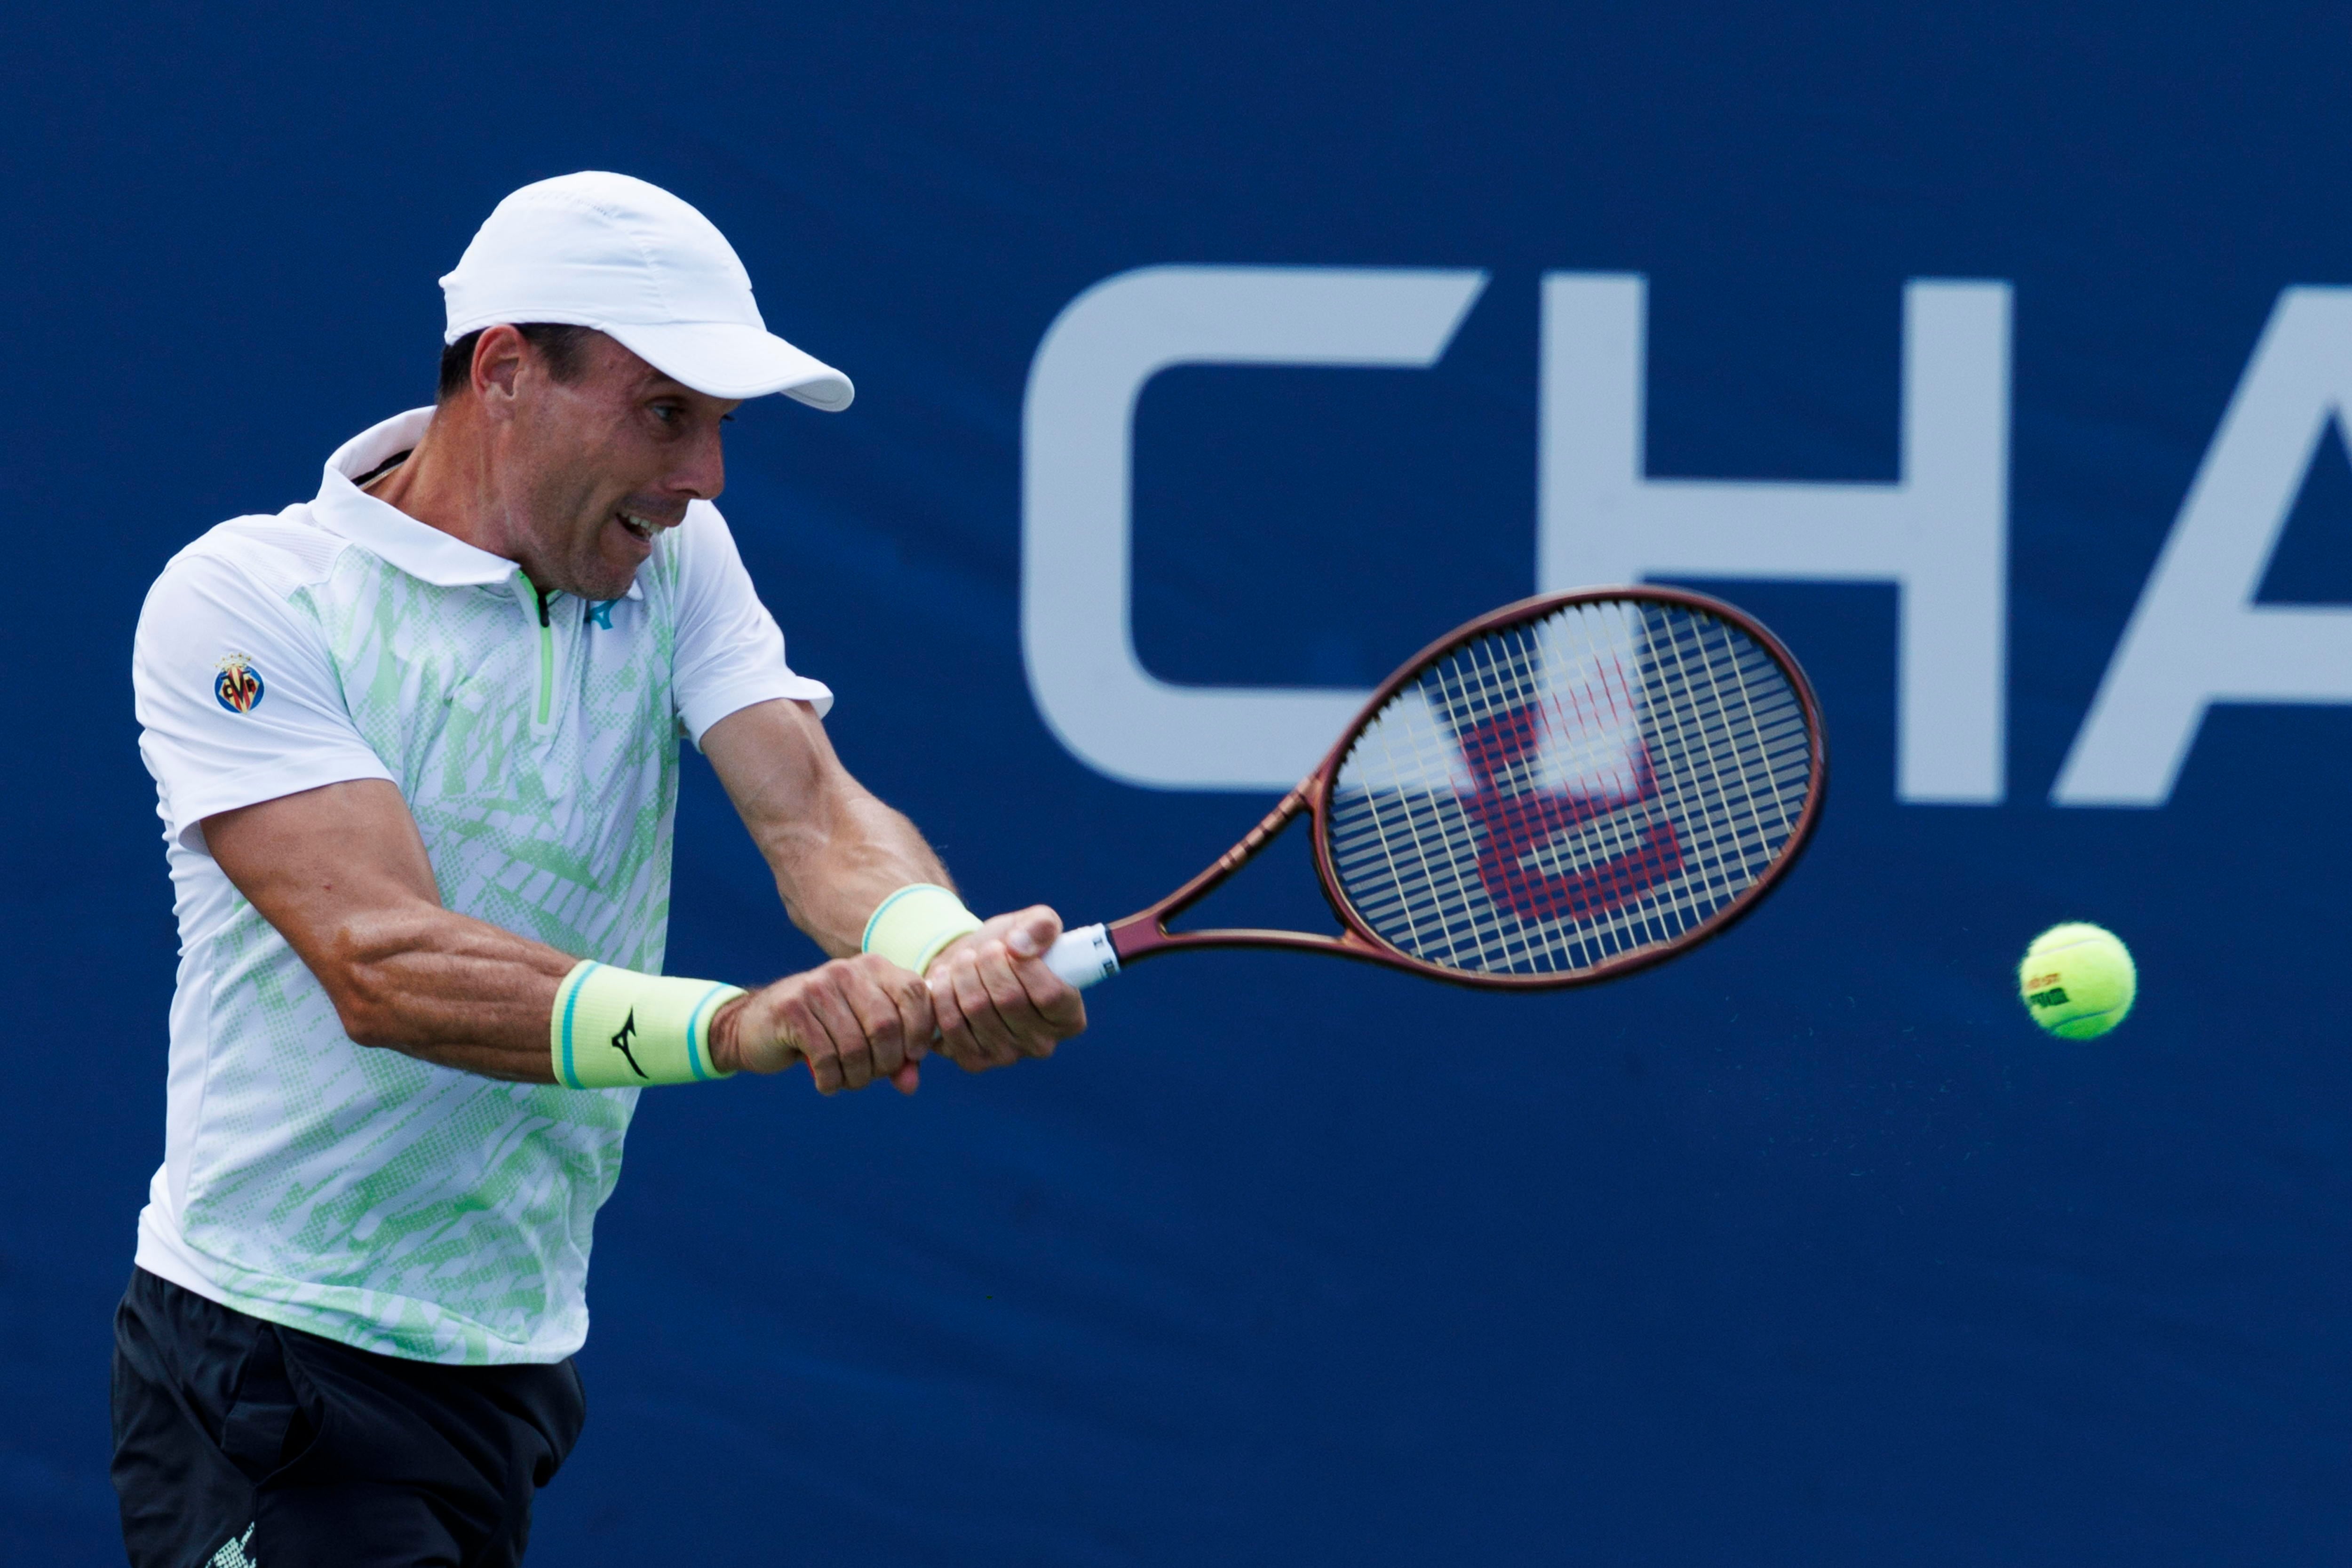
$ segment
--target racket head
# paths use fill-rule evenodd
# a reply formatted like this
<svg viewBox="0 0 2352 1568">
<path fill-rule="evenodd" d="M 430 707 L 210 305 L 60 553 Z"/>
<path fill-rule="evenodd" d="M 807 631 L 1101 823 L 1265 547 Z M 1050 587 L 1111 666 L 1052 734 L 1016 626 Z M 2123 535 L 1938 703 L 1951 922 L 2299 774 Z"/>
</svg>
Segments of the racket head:
<svg viewBox="0 0 2352 1568">
<path fill-rule="evenodd" d="M 1829 774 L 1820 705 L 1800 665 L 1770 632 L 1733 605 L 1686 590 L 1645 586 L 1601 588 L 1534 597 L 1477 618 L 1425 648 L 1377 690 L 1309 784 L 1316 864 L 1327 896 L 1359 955 L 1480 988 L 1547 988 L 1596 983 L 1658 963 L 1714 938 L 1752 910 L 1793 866 L 1819 822 Z"/>
</svg>

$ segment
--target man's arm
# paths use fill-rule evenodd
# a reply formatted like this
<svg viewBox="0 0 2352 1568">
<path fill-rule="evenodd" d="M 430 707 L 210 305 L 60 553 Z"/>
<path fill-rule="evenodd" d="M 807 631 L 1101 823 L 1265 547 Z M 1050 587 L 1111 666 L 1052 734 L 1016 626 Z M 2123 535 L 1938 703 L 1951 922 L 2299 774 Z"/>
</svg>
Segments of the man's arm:
<svg viewBox="0 0 2352 1568">
<path fill-rule="evenodd" d="M 553 1084 L 548 1031 L 558 984 L 578 961 L 574 956 L 443 907 L 422 837 L 396 786 L 381 779 L 356 779 L 211 816 L 203 824 L 207 848 L 241 893 L 278 930 L 324 986 L 350 1038 L 487 1077 Z M 926 988 L 886 961 L 870 957 L 830 963 L 734 1000 L 713 1020 L 711 1058 L 719 1071 L 775 1072 L 803 1058 L 825 1093 L 887 1077 L 911 1088 L 909 1051 L 919 1056 L 935 1026 Z"/>
<path fill-rule="evenodd" d="M 909 820 L 864 790 L 841 763 L 814 710 L 805 702 L 777 699 L 745 708 L 712 724 L 700 743 L 774 875 L 780 895 L 793 923 L 835 957 L 857 953 L 866 922 L 883 898 L 912 882 L 951 886 L 941 864 Z M 1041 962 L 1061 928 L 1054 910 L 1040 906 L 993 918 L 934 958 L 926 975 L 940 1036 L 939 1047 L 969 1071 L 1051 1054 L 1056 1042 L 1085 1029 L 1084 1001 Z"/>
</svg>

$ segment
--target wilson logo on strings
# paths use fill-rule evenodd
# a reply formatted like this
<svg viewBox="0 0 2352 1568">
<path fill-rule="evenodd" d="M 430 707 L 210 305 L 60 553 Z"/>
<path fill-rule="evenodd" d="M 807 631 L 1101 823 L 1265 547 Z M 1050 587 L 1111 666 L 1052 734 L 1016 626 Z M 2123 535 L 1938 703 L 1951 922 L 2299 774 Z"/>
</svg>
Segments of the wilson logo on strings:
<svg viewBox="0 0 2352 1568">
<path fill-rule="evenodd" d="M 1512 775 L 1531 769 L 1547 724 L 1538 708 L 1524 708 L 1491 716 L 1460 735 L 1461 749 L 1480 787 L 1463 802 L 1486 833 L 1477 872 L 1489 895 L 1524 919 L 1534 921 L 1585 921 L 1617 910 L 1680 870 L 1684 858 L 1674 826 L 1662 810 L 1647 748 L 1635 742 L 1624 787 L 1612 793 L 1578 794 L 1517 784 Z"/>
</svg>

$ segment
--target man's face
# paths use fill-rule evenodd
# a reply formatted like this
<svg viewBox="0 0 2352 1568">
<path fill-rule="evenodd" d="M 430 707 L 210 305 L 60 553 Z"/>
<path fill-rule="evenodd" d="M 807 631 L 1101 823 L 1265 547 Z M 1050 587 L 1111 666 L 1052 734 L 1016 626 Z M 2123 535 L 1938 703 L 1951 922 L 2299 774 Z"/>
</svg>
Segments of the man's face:
<svg viewBox="0 0 2352 1568">
<path fill-rule="evenodd" d="M 538 351 L 526 349 L 517 374 L 497 485 L 516 552 L 541 587 L 600 601 L 624 596 L 661 531 L 679 524 L 690 500 L 714 499 L 724 486 L 721 424 L 739 404 L 687 389 L 602 332 L 582 342 L 580 374 L 570 383 L 556 380 Z"/>
</svg>

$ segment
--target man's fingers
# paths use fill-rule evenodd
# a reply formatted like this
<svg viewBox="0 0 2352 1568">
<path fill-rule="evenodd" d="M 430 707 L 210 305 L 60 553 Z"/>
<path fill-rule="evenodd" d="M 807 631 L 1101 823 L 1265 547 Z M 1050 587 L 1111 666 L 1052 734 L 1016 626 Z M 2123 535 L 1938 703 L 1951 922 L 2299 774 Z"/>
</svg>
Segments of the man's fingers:
<svg viewBox="0 0 2352 1568">
<path fill-rule="evenodd" d="M 931 1041 L 940 1026 L 936 1017 L 931 992 L 921 977 L 887 963 L 878 981 L 898 1016 L 900 1031 L 905 1043 L 905 1058 L 909 1064 L 920 1061 L 929 1054 Z"/>
<path fill-rule="evenodd" d="M 837 1047 L 818 1014 L 811 1007 L 806 986 L 798 986 L 777 1008 L 778 1038 L 788 1039 L 808 1067 L 814 1084 L 821 1094 L 832 1095 L 843 1087 L 843 1076 Z"/>
<path fill-rule="evenodd" d="M 970 1071 L 1001 1067 L 1024 1057 L 1050 1057 L 1059 1040 L 1081 1032 L 1087 1024 L 1084 1005 L 1077 993 L 1046 969 L 1042 960 L 1062 931 L 1058 914 L 1043 905 L 992 919 L 980 932 L 949 949 L 933 965 L 929 981 L 943 1051 Z"/>
<path fill-rule="evenodd" d="M 1057 914 L 1048 908 L 1038 906 L 1019 914 L 1006 934 L 1007 946 L 1017 959 L 1035 959 L 1046 952 L 1061 933 L 1061 922 Z"/>
<path fill-rule="evenodd" d="M 874 1078 L 892 1078 L 907 1061 L 907 1030 L 890 984 L 897 966 L 875 955 L 865 955 L 833 967 L 837 989 L 853 1015 L 860 1035 L 866 1043 Z"/>
<path fill-rule="evenodd" d="M 927 973 L 925 984 L 933 1011 L 938 1036 L 937 1048 L 969 1072 L 986 1065 L 980 1059 L 983 1050 L 973 1036 L 973 1021 L 966 1013 L 958 988 L 958 976 L 964 962 L 962 952 L 958 952 L 937 960 Z"/>
<path fill-rule="evenodd" d="M 988 993 L 992 1007 L 1005 1031 L 1008 1047 L 1020 1055 L 1041 1058 L 1051 1055 L 1056 1043 L 1015 968 L 1011 952 L 1003 945 L 990 942 L 980 951 L 976 966 Z"/>
<path fill-rule="evenodd" d="M 1023 989 L 1025 1002 L 999 994 L 997 1006 L 1029 1056 L 1050 1056 L 1055 1042 L 1084 1031 L 1087 1020 L 1083 1000 L 1077 991 L 1052 973 L 1041 961 L 1063 931 L 1061 918 L 1051 907 L 1039 905 L 1008 917 L 1005 945 L 1013 960 L 1012 970 Z"/>
<path fill-rule="evenodd" d="M 997 1011 L 990 984 L 982 973 L 982 960 L 992 950 L 1003 963 L 1003 947 L 992 941 L 957 955 L 949 976 L 958 1005 L 968 1025 L 972 1058 L 959 1062 L 969 1068 L 1003 1066 L 1017 1059 L 1011 1031 Z"/>
<path fill-rule="evenodd" d="M 936 1048 L 959 1062 L 971 1048 L 969 1021 L 965 1018 L 952 984 L 954 961 L 944 960 L 934 963 L 923 983 L 938 1040 Z"/>
<path fill-rule="evenodd" d="M 1056 1040 L 1067 1038 L 1085 1031 L 1087 1018 L 1082 994 L 1071 986 L 1038 959 L 1015 963 L 1013 970 L 1047 1033 Z"/>
<path fill-rule="evenodd" d="M 828 980 L 822 971 L 803 994 L 806 1006 L 828 1035 L 840 1072 L 840 1087 L 851 1089 L 862 1089 L 874 1076 L 871 1048 L 857 1016 L 842 994 L 838 979 Z"/>
<path fill-rule="evenodd" d="M 862 1088 L 887 1078 L 903 1092 L 912 1092 L 919 1078 L 914 1065 L 929 1052 L 936 1023 L 932 993 L 923 981 L 877 955 L 861 955 L 781 982 L 755 996 L 734 1024 L 740 1064 L 761 1073 L 780 1070 L 797 1058 L 807 1062 L 814 1085 L 824 1095 Z"/>
</svg>

